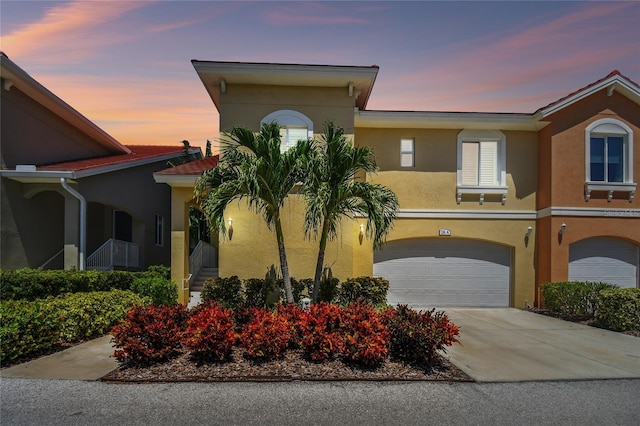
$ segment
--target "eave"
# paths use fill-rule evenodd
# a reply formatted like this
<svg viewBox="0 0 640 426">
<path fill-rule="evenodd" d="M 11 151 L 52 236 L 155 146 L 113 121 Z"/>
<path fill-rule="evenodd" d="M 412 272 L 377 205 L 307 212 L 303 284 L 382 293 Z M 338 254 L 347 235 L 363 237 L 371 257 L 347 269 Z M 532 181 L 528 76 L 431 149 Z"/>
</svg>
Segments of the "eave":
<svg viewBox="0 0 640 426">
<path fill-rule="evenodd" d="M 539 121 L 530 114 L 504 113 L 456 112 L 432 112 L 410 111 L 356 111 L 354 119 L 355 128 L 407 128 L 430 129 L 462 129 L 466 128 L 535 131 L 539 130 L 546 126 L 549 122 Z"/>
<path fill-rule="evenodd" d="M 356 96 L 355 105 L 360 109 L 365 109 L 379 69 L 377 66 L 362 67 L 356 66 L 311 65 L 293 64 L 230 62 L 191 60 L 193 65 L 217 109 L 220 110 L 220 94 L 226 91 L 227 86 L 234 85 L 262 85 L 308 87 L 344 87 L 350 96 Z"/>
</svg>

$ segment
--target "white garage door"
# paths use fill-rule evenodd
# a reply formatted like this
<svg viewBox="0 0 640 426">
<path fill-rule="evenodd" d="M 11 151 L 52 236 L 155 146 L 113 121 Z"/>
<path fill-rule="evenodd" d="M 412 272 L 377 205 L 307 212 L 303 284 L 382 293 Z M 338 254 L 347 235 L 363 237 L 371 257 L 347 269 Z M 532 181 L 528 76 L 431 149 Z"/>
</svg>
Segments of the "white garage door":
<svg viewBox="0 0 640 426">
<path fill-rule="evenodd" d="M 571 244 L 569 252 L 569 281 L 578 281 L 608 282 L 625 288 L 632 287 L 638 287 L 638 277 L 639 247 L 629 242 L 619 239 L 604 237 L 596 237 L 587 239 Z"/>
<path fill-rule="evenodd" d="M 393 305 L 402 304 L 419 307 L 508 307 L 510 303 L 510 280 L 511 250 L 507 247 L 481 241 L 443 238 L 444 239 L 415 239 L 390 242 L 374 254 L 374 275 L 386 278 L 390 283 L 388 302 Z"/>
</svg>

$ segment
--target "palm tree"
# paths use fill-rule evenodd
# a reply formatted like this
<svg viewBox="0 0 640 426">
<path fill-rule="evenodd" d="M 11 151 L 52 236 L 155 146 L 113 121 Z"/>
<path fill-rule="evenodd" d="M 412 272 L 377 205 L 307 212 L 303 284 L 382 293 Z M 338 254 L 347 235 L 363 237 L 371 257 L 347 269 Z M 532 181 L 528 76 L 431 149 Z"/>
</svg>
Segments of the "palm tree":
<svg viewBox="0 0 640 426">
<path fill-rule="evenodd" d="M 222 145 L 222 155 L 216 168 L 204 172 L 198 180 L 195 187 L 196 199 L 205 213 L 212 228 L 219 229 L 222 235 L 226 236 L 224 213 L 226 206 L 234 200 L 246 199 L 251 210 L 263 216 L 269 229 L 275 229 L 281 269 L 287 302 L 295 303 L 293 295 L 286 254 L 280 211 L 287 196 L 296 184 L 302 180 L 302 167 L 308 154 L 313 148 L 313 141 L 302 140 L 283 154 L 280 149 L 281 140 L 280 133 L 280 126 L 276 123 L 263 124 L 258 135 L 244 127 L 236 127 L 227 133 Z"/>
<path fill-rule="evenodd" d="M 357 216 L 367 216 L 366 235 L 373 240 L 374 249 L 380 246 L 390 230 L 398 208 L 398 201 L 394 192 L 384 186 L 356 180 L 357 173 L 371 173 L 378 170 L 373 152 L 370 147 L 353 147 L 344 135 L 344 130 L 328 121 L 324 127 L 324 135 L 320 137 L 319 149 L 312 154 L 310 160 L 311 166 L 305 182 L 304 193 L 306 203 L 305 226 L 305 235 L 308 237 L 320 235 L 318 254 L 314 279 L 313 302 L 317 300 L 320 279 L 322 272 L 327 241 L 336 237 L 339 223 L 343 217 L 353 219 Z"/>
</svg>

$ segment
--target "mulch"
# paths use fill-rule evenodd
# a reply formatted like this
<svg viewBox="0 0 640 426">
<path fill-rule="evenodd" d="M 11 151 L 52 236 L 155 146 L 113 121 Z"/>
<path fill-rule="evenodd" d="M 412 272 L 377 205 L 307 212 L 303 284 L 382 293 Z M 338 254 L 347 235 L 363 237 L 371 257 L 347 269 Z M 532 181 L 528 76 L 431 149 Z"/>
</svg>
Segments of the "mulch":
<svg viewBox="0 0 640 426">
<path fill-rule="evenodd" d="M 195 363 L 187 352 L 164 363 L 146 367 L 130 367 L 122 366 L 100 379 L 107 382 L 152 383 L 173 382 L 218 382 L 241 381 L 245 382 L 272 381 L 446 381 L 469 382 L 474 380 L 449 361 L 446 357 L 440 356 L 433 367 L 415 366 L 390 360 L 375 368 L 364 368 L 348 365 L 339 360 L 332 360 L 321 363 L 316 363 L 305 360 L 300 350 L 288 350 L 281 359 L 263 362 L 256 362 L 244 358 L 240 348 L 234 348 L 230 361 L 222 363 Z"/>
</svg>

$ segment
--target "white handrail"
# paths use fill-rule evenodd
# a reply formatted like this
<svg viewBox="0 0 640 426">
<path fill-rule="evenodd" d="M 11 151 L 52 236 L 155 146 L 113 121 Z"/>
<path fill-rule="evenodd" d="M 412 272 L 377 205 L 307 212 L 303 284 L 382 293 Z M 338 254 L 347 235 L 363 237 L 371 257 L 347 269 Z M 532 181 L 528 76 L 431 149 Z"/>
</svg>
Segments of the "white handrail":
<svg viewBox="0 0 640 426">
<path fill-rule="evenodd" d="M 187 278 L 182 279 L 182 291 L 187 290 L 189 289 L 190 285 L 185 286 L 185 283 L 189 283 L 192 277 L 192 274 L 189 274 Z"/>
<path fill-rule="evenodd" d="M 121 266 L 127 268 L 140 266 L 139 257 L 139 245 L 132 243 L 114 239 L 109 239 L 92 254 L 86 259 L 87 269 L 102 270 L 112 270 L 116 266 Z"/>
<path fill-rule="evenodd" d="M 40 266 L 36 269 L 44 269 L 44 267 L 50 263 L 61 254 L 64 252 L 64 247 L 61 249 L 45 262 Z"/>
</svg>

